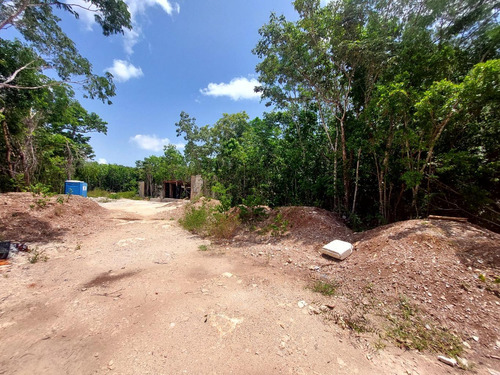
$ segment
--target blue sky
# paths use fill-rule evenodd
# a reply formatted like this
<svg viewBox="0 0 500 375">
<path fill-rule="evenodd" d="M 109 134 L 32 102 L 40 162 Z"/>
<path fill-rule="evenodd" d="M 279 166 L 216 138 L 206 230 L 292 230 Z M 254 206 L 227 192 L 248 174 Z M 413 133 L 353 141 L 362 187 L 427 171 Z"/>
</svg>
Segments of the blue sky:
<svg viewBox="0 0 500 375">
<path fill-rule="evenodd" d="M 267 109 L 253 91 L 256 81 L 255 67 L 259 60 L 251 52 L 259 38 L 258 29 L 267 22 L 272 11 L 292 19 L 297 18 L 290 0 L 176 0 L 126 0 L 133 17 L 134 31 L 123 36 L 103 37 L 99 27 L 93 21 L 93 13 L 81 10 L 79 21 L 64 15 L 62 27 L 76 43 L 81 53 L 91 61 L 95 72 L 101 74 L 107 70 L 114 74 L 117 87 L 117 96 L 112 99 L 114 105 L 108 106 L 98 101 L 79 98 L 86 108 L 99 114 L 108 124 L 108 135 L 92 134 L 91 142 L 98 161 L 133 166 L 136 161 L 153 154 L 161 155 L 164 144 L 175 144 L 182 150 L 183 139 L 176 137 L 175 124 L 179 119 L 180 112 L 184 111 L 196 118 L 199 125 L 213 124 L 225 113 L 247 112 L 251 118 L 259 116 Z M 69 0 L 66 2 L 85 4 L 84 0 Z"/>
</svg>

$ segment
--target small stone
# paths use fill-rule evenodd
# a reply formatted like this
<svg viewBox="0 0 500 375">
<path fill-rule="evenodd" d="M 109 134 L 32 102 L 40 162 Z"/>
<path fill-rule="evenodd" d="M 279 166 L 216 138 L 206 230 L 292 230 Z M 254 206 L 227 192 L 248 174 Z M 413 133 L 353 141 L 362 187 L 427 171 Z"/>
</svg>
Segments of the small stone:
<svg viewBox="0 0 500 375">
<path fill-rule="evenodd" d="M 97 351 L 95 354 L 94 352 L 94 357 L 97 357 L 95 358 L 99 357 L 99 353 Z"/>
<path fill-rule="evenodd" d="M 479 342 L 479 337 L 477 336 L 473 336 L 471 337 L 474 341 Z"/>
<path fill-rule="evenodd" d="M 495 346 L 500 349 L 500 341 L 497 340 L 495 343 Z"/>
<path fill-rule="evenodd" d="M 467 359 L 459 357 L 457 357 L 457 361 L 460 367 L 461 366 L 463 368 L 468 369 L 469 367 L 469 363 Z"/>
<path fill-rule="evenodd" d="M 452 367 L 457 366 L 457 362 L 454 358 L 450 358 L 442 356 L 438 356 L 438 360 Z"/>
<path fill-rule="evenodd" d="M 230 274 L 232 273 L 226 272 L 222 274 L 223 277 L 230 278 L 234 275 Z"/>
<path fill-rule="evenodd" d="M 320 314 L 320 310 L 319 309 L 315 307 L 310 305 L 309 308 L 309 312 L 312 314 Z"/>
<path fill-rule="evenodd" d="M 81 288 L 81 291 L 86 291 L 88 289 L 86 288 Z"/>
<path fill-rule="evenodd" d="M 322 312 L 326 312 L 330 310 L 329 309 L 326 305 L 321 305 L 320 307 L 320 311 Z"/>
<path fill-rule="evenodd" d="M 500 372 L 497 371 L 492 369 L 488 368 L 488 371 L 490 375 L 500 375 Z"/>
<path fill-rule="evenodd" d="M 471 347 L 469 343 L 465 341 L 461 344 L 466 348 L 469 349 L 471 349 Z"/>
<path fill-rule="evenodd" d="M 307 304 L 305 301 L 302 300 L 298 302 L 298 307 L 302 309 L 303 308 L 308 305 Z"/>
</svg>

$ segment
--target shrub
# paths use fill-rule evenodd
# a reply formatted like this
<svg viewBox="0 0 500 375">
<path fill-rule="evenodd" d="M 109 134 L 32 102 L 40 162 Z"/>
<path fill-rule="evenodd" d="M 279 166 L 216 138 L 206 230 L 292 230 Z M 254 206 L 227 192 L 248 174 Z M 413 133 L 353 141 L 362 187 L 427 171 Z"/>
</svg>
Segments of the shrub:
<svg viewBox="0 0 500 375">
<path fill-rule="evenodd" d="M 210 209 L 204 204 L 198 208 L 194 206 L 190 206 L 186 208 L 185 214 L 183 218 L 179 220 L 180 224 L 187 230 L 195 233 L 202 234 L 207 231 L 208 223 L 208 219 L 210 215 Z"/>
<path fill-rule="evenodd" d="M 210 234 L 211 235 L 216 238 L 223 239 L 228 239 L 232 237 L 239 226 L 240 222 L 236 216 L 225 213 L 214 213 L 212 218 L 211 223 L 209 230 Z"/>
</svg>

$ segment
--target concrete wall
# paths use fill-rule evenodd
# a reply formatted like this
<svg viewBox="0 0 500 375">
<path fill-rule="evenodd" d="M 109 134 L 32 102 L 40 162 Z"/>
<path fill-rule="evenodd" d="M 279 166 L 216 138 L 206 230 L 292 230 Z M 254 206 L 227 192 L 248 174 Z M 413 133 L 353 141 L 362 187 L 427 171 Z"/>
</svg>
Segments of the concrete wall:
<svg viewBox="0 0 500 375">
<path fill-rule="evenodd" d="M 191 176 L 191 199 L 194 199 L 202 193 L 203 185 L 203 180 L 200 174 L 195 176 Z"/>
<path fill-rule="evenodd" d="M 145 183 L 144 181 L 140 181 L 138 184 L 139 196 L 142 198 L 146 197 L 145 196 Z"/>
</svg>

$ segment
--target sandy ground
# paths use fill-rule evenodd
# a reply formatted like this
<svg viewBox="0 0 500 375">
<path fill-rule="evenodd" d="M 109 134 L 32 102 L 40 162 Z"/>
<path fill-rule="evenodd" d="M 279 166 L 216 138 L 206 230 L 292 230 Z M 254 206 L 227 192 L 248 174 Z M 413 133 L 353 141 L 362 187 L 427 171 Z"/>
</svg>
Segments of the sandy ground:
<svg viewBox="0 0 500 375">
<path fill-rule="evenodd" d="M 210 243 L 181 229 L 177 223 L 179 203 L 122 201 L 100 204 L 111 211 L 103 220 L 102 230 L 82 236 L 77 243 L 57 242 L 39 245 L 49 257 L 48 261 L 29 264 L 26 254 L 16 255 L 8 269 L 3 268 L 0 280 L 0 374 L 452 374 L 463 372 L 436 361 L 436 357 L 389 347 L 376 351 L 368 338 L 350 333 L 309 308 L 318 304 L 319 296 L 307 289 L 304 279 L 282 272 L 271 264 L 266 265 L 234 253 L 231 247 L 210 251 Z M 209 245 L 209 251 L 200 251 L 200 245 Z"/>
</svg>

